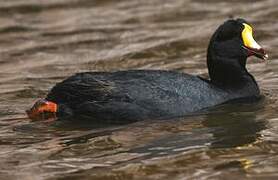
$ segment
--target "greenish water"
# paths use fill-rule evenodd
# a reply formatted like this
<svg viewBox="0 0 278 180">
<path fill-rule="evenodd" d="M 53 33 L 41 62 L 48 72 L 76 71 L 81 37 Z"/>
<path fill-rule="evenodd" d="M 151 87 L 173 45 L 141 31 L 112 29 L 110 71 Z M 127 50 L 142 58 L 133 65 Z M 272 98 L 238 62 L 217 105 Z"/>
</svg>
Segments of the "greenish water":
<svg viewBox="0 0 278 180">
<path fill-rule="evenodd" d="M 1 0 L 0 5 L 0 131 L 0 179 L 128 179 L 277 179 L 278 175 L 278 101 L 278 55 L 277 51 L 278 37 L 278 1 L 272 0 L 243 1 L 233 0 L 228 2 L 216 0 L 205 1 L 199 0 L 128 0 L 113 1 L 109 0 L 15 0 L 11 1 Z M 255 76 L 264 97 L 260 102 L 252 103 L 223 105 L 201 113 L 183 118 L 160 121 L 153 120 L 112 127 L 96 127 L 89 123 L 55 122 L 31 122 L 24 113 L 37 99 L 43 97 L 54 84 L 75 73 L 86 71 L 109 71 L 131 69 L 157 69 L 174 70 L 198 75 L 207 76 L 206 61 L 206 48 L 210 37 L 216 27 L 230 16 L 247 18 L 255 28 L 255 38 L 267 51 L 270 57 L 268 62 L 264 63 L 255 58 L 249 58 L 248 70 Z"/>
</svg>

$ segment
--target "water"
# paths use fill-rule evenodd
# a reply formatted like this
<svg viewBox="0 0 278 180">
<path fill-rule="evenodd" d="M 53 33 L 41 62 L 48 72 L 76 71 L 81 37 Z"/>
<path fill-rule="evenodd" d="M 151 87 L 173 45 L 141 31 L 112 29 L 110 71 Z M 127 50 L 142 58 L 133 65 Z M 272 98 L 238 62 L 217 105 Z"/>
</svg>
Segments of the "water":
<svg viewBox="0 0 278 180">
<path fill-rule="evenodd" d="M 0 114 L 0 179 L 144 179 L 278 179 L 278 117 L 277 113 L 278 101 L 278 55 L 277 51 L 278 37 L 278 1 L 272 0 L 243 1 L 235 0 L 227 2 L 216 0 L 205 1 L 199 0 L 144 0 L 138 1 L 123 0 L 119 1 L 105 0 L 16 0 L 10 1 L 0 0 L 0 91 L 1 95 Z M 270 59 L 266 64 L 255 58 L 249 58 L 248 69 L 255 77 L 265 98 L 257 103 L 223 105 L 197 115 L 182 118 L 159 121 L 154 120 L 119 126 L 103 127 L 95 127 L 87 123 L 32 122 L 25 116 L 25 110 L 31 106 L 36 99 L 43 97 L 55 83 L 76 72 L 91 71 L 109 71 L 129 69 L 163 69 L 180 71 L 198 75 L 207 76 L 206 61 L 206 48 L 210 37 L 216 27 L 230 16 L 247 18 L 254 26 L 256 39 L 268 52 Z"/>
</svg>

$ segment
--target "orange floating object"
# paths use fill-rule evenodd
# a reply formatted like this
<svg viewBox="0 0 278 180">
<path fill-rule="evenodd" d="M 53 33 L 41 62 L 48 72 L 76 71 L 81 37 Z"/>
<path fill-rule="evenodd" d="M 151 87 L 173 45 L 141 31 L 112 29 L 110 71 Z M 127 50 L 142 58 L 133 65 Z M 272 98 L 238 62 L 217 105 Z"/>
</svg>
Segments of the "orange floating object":
<svg viewBox="0 0 278 180">
<path fill-rule="evenodd" d="M 57 104 L 53 102 L 42 99 L 40 100 L 38 100 L 31 109 L 26 111 L 27 114 L 30 119 L 34 120 L 43 119 L 47 119 L 55 117 L 56 118 L 57 109 Z"/>
</svg>

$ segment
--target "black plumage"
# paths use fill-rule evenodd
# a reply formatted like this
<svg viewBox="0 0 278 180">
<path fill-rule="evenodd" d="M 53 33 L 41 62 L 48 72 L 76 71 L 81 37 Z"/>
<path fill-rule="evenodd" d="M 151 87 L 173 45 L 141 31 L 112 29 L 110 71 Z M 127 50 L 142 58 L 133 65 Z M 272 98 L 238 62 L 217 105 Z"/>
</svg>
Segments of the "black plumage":
<svg viewBox="0 0 278 180">
<path fill-rule="evenodd" d="M 147 119 L 161 119 L 180 116 L 232 100 L 243 98 L 257 98 L 261 95 L 258 86 L 252 75 L 248 73 L 245 67 L 248 54 L 248 49 L 244 48 L 243 41 L 241 35 L 244 27 L 242 23 L 248 23 L 240 18 L 236 20 L 228 20 L 218 28 L 212 37 L 208 49 L 207 62 L 209 71 L 210 79 L 208 80 L 187 74 L 172 71 L 152 70 L 135 70 L 112 72 L 90 72 L 80 73 L 70 77 L 54 87 L 47 96 L 46 100 L 54 102 L 58 104 L 58 116 L 63 117 L 85 117 L 94 120 L 117 122 L 135 121 Z"/>
</svg>

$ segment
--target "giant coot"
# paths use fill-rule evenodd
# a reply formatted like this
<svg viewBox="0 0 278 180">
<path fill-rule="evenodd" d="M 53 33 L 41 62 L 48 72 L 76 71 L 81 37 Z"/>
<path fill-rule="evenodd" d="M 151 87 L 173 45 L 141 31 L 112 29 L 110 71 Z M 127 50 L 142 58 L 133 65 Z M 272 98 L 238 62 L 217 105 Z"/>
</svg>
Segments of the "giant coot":
<svg viewBox="0 0 278 180">
<path fill-rule="evenodd" d="M 259 46 L 253 38 L 253 34 L 251 25 L 243 19 L 230 19 L 223 23 L 215 32 L 210 41 L 207 52 L 207 63 L 210 79 L 206 79 L 191 75 L 174 71 L 154 70 L 132 70 L 113 72 L 90 72 L 78 73 L 55 85 L 45 99 L 37 101 L 35 104 L 27 113 L 31 119 L 36 119 L 41 118 L 43 114 L 52 114 L 61 119 L 66 118 L 70 118 L 77 119 L 81 117 L 86 118 L 92 121 L 105 121 L 119 123 L 149 119 L 163 119 L 172 117 L 183 116 L 198 110 L 237 99 L 252 98 L 258 98 L 260 95 L 260 90 L 254 78 L 246 69 L 246 61 L 249 56 L 254 55 L 264 60 L 268 57 L 264 50 Z"/>
</svg>

